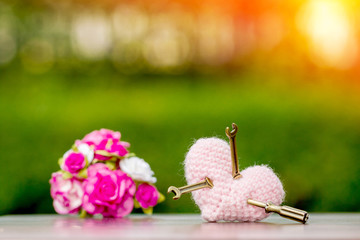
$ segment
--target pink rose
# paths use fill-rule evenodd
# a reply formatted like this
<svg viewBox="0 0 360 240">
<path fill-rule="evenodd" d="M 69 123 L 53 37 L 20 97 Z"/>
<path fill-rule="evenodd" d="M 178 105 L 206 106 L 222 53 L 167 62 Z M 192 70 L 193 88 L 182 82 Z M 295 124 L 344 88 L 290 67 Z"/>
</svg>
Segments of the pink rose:
<svg viewBox="0 0 360 240">
<path fill-rule="evenodd" d="M 136 190 L 135 184 L 132 179 L 120 170 L 111 171 L 105 164 L 99 163 L 90 166 L 88 169 L 88 177 L 84 182 L 84 188 L 83 207 L 89 214 L 101 214 L 105 217 L 122 217 L 129 214 L 132 210 L 134 205 L 133 197 Z"/>
<path fill-rule="evenodd" d="M 160 195 L 155 186 L 145 183 L 139 185 L 137 190 L 136 193 L 136 199 L 139 203 L 142 208 L 154 207 L 156 205 Z"/>
<path fill-rule="evenodd" d="M 99 129 L 101 130 L 96 130 L 88 134 L 81 140 L 76 140 L 75 144 L 78 146 L 79 145 L 82 143 L 85 143 L 89 145 L 93 145 L 97 146 L 98 145 L 105 139 L 111 139 L 115 140 L 120 141 L 121 136 L 120 132 L 115 132 L 111 130 L 107 129 Z M 125 148 L 129 148 L 130 146 L 130 144 L 126 142 L 120 142 Z"/>
<path fill-rule="evenodd" d="M 105 139 L 102 141 L 96 146 L 95 151 L 95 158 L 99 160 L 107 160 L 111 159 L 114 155 L 117 156 L 121 157 L 126 155 L 128 152 L 128 151 L 123 145 L 120 141 L 112 139 Z M 111 155 L 113 155 L 112 156 L 108 156 Z M 105 151 L 106 153 L 103 152 Z"/>
<path fill-rule="evenodd" d="M 67 179 L 63 179 L 62 173 L 58 172 L 54 172 L 50 180 L 51 188 L 51 196 L 53 199 L 53 205 L 56 212 L 60 214 L 71 214 L 76 213 L 80 210 L 82 203 L 83 194 L 84 194 L 81 182 L 75 178 Z"/>
<path fill-rule="evenodd" d="M 70 150 L 64 154 L 63 159 L 61 166 L 60 166 L 62 170 L 69 172 L 72 174 L 76 174 L 77 173 L 86 166 L 86 161 L 85 156 L 81 153 L 74 152 L 73 150 Z"/>
</svg>

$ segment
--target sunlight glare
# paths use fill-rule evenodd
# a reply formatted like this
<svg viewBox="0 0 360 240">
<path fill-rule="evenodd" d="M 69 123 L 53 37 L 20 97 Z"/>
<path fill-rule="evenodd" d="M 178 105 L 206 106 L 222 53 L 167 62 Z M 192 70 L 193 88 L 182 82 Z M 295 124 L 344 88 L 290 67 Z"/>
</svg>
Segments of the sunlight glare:
<svg viewBox="0 0 360 240">
<path fill-rule="evenodd" d="M 297 22 L 300 29 L 308 38 L 311 55 L 315 63 L 341 69 L 345 69 L 351 67 L 356 60 L 358 48 L 351 23 L 346 10 L 341 2 L 336 1 L 316 0 L 312 0 L 307 3 L 300 11 L 297 18 Z"/>
</svg>

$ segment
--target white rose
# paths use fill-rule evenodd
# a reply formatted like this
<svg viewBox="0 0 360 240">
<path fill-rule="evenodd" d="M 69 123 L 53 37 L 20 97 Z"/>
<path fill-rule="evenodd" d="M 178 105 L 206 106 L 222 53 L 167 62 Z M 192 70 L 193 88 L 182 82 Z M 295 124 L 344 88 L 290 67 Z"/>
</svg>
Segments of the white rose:
<svg viewBox="0 0 360 240">
<path fill-rule="evenodd" d="M 119 165 L 120 165 L 121 170 L 128 174 L 130 176 L 135 180 L 144 181 L 144 182 L 155 183 L 157 178 L 153 177 L 154 173 L 151 169 L 149 164 L 147 162 L 140 158 L 136 157 L 131 157 L 121 160 Z"/>
<path fill-rule="evenodd" d="M 77 148 L 81 154 L 82 153 L 85 157 L 86 155 L 87 161 L 88 159 L 89 165 L 91 163 L 94 157 L 94 151 L 89 145 L 85 144 L 80 144 Z"/>
</svg>

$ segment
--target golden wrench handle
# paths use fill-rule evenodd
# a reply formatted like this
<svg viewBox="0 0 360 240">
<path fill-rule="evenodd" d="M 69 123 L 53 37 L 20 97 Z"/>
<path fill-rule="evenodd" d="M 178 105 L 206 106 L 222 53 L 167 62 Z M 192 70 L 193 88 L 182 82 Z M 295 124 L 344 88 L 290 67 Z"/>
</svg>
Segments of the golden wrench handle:
<svg viewBox="0 0 360 240">
<path fill-rule="evenodd" d="M 206 177 L 205 178 L 203 181 L 194 184 L 181 187 L 170 186 L 168 189 L 168 193 L 172 192 L 176 195 L 172 198 L 175 200 L 179 199 L 180 198 L 182 194 L 187 193 L 201 189 L 206 188 L 212 188 L 213 186 L 213 184 L 210 178 Z"/>
</svg>

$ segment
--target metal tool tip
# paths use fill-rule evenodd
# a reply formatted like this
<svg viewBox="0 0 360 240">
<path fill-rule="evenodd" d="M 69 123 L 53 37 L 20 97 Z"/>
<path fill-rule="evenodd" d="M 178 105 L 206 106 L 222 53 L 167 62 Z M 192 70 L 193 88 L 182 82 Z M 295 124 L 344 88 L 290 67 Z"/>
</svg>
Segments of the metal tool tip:
<svg viewBox="0 0 360 240">
<path fill-rule="evenodd" d="M 226 127 L 225 132 L 227 136 L 230 136 L 230 128 L 228 127 Z"/>
<path fill-rule="evenodd" d="M 235 175 L 234 174 L 233 179 L 238 179 L 242 178 L 242 175 L 239 173 Z"/>
<path fill-rule="evenodd" d="M 214 185 L 213 184 L 210 178 L 206 177 L 205 180 L 209 187 L 209 188 L 213 188 Z"/>
<path fill-rule="evenodd" d="M 173 186 L 170 186 L 168 189 L 168 193 L 172 193 L 171 192 L 175 194 L 176 195 L 172 198 L 175 200 L 179 199 L 181 194 L 180 193 L 179 189 Z"/>
<path fill-rule="evenodd" d="M 304 217 L 303 223 L 305 224 L 307 222 L 309 218 L 309 214 L 307 212 Z"/>
</svg>

